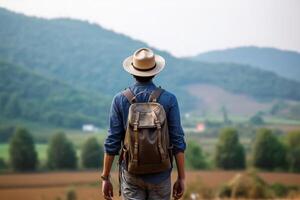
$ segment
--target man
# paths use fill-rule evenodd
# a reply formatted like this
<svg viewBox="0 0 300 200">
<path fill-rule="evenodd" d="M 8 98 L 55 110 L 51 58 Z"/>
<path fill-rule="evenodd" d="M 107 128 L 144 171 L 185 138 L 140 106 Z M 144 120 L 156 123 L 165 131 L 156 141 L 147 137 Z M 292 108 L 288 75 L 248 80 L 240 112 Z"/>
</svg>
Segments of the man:
<svg viewBox="0 0 300 200">
<path fill-rule="evenodd" d="M 122 198 L 126 200 L 169 200 L 171 196 L 171 178 L 170 176 L 172 169 L 171 165 L 162 171 L 156 169 L 155 173 L 138 174 L 128 168 L 128 164 L 125 159 L 121 162 L 121 183 L 120 183 Z M 121 147 L 124 142 L 125 134 L 128 128 L 128 114 L 132 101 L 124 91 L 119 93 L 114 97 L 111 108 L 110 113 L 109 129 L 107 138 L 104 145 L 105 150 L 103 170 L 101 177 L 102 181 L 102 191 L 105 199 L 109 200 L 113 198 L 113 187 L 110 181 L 110 174 L 111 168 L 115 155 L 119 154 Z M 124 69 L 133 76 L 136 80 L 135 84 L 131 86 L 127 89 L 136 102 L 148 102 L 154 92 L 158 89 L 151 80 L 165 67 L 165 59 L 158 55 L 155 55 L 151 49 L 147 48 L 140 48 L 133 55 L 125 59 L 123 63 Z M 173 188 L 173 197 L 178 200 L 183 196 L 185 182 L 184 159 L 184 151 L 186 147 L 183 130 L 181 126 L 180 118 L 180 114 L 176 97 L 169 92 L 162 90 L 154 101 L 163 107 L 164 113 L 167 119 L 167 126 L 169 138 L 166 139 L 173 147 L 171 153 L 170 158 L 174 156 L 176 161 L 178 176 Z M 141 147 L 135 149 L 141 151 Z M 146 154 L 144 159 L 148 160 Z M 147 150 L 142 152 L 150 153 Z M 121 159 L 124 157 L 121 154 Z"/>
</svg>

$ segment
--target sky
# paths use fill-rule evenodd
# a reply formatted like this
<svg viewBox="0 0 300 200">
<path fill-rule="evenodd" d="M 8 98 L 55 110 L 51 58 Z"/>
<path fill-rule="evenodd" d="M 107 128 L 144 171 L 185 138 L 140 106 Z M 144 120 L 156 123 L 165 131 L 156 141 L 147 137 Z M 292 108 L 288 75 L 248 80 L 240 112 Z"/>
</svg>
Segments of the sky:
<svg viewBox="0 0 300 200">
<path fill-rule="evenodd" d="M 165 50 L 178 57 L 194 55 L 208 51 L 243 46 L 275 47 L 280 49 L 297 51 L 300 52 L 300 0 L 153 0 L 149 1 L 137 0 L 0 0 L 0 6 L 28 15 L 48 18 L 67 17 L 89 21 L 100 25 L 105 28 L 121 33 L 125 34 L 135 39 L 141 40 L 152 46 L 161 50 Z"/>
</svg>

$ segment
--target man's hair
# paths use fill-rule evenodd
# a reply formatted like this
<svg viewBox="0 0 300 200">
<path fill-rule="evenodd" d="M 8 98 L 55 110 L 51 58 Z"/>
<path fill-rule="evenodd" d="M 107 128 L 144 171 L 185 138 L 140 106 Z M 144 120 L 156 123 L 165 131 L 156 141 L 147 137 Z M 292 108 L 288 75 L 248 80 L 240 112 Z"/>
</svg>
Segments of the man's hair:
<svg viewBox="0 0 300 200">
<path fill-rule="evenodd" d="M 138 82 L 142 82 L 142 83 L 151 81 L 155 76 L 143 77 L 138 76 L 134 75 L 133 76 Z"/>
</svg>

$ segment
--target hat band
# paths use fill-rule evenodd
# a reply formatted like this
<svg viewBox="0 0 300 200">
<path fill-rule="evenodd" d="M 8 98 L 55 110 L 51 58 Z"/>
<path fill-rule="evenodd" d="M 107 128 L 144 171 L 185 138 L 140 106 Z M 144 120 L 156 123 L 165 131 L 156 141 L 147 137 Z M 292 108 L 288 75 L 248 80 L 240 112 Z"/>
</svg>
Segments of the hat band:
<svg viewBox="0 0 300 200">
<path fill-rule="evenodd" d="M 134 67 L 133 68 L 139 71 L 149 71 L 155 68 L 156 66 L 156 62 L 154 66 L 148 69 L 140 69 L 136 67 L 135 67 L 133 63 L 130 64 Z"/>
</svg>

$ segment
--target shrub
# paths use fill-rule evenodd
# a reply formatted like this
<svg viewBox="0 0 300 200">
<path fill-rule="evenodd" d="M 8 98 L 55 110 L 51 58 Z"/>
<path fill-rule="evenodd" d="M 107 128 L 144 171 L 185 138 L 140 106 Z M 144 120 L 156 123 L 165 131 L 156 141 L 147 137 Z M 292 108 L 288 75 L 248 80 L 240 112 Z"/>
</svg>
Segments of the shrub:
<svg viewBox="0 0 300 200">
<path fill-rule="evenodd" d="M 97 139 L 93 137 L 94 138 L 89 138 L 84 144 L 81 153 L 81 158 L 82 166 L 85 168 L 97 168 L 102 167 L 103 155 L 103 149 L 99 144 L 97 141 Z"/>
<path fill-rule="evenodd" d="M 187 147 L 187 149 L 185 153 L 186 157 L 186 161 L 187 165 L 193 169 L 203 169 L 207 167 L 207 165 L 205 157 L 201 148 L 196 142 L 190 141 L 189 140 Z"/>
<path fill-rule="evenodd" d="M 251 124 L 256 125 L 260 125 L 264 124 L 264 122 L 263 118 L 259 115 L 255 114 L 257 115 L 252 116 L 249 121 L 250 121 Z"/>
<path fill-rule="evenodd" d="M 35 170 L 37 165 L 38 160 L 37 159 L 37 152 L 36 152 L 33 139 L 30 133 L 24 128 L 18 128 L 14 134 L 10 142 L 9 150 L 10 160 L 11 167 L 16 171 L 26 171 Z"/>
<path fill-rule="evenodd" d="M 239 140 L 237 130 L 232 128 L 226 128 L 221 130 L 221 133 L 220 133 L 218 142 L 216 146 L 215 155 L 214 159 L 216 167 L 224 169 L 241 169 L 245 167 L 245 154 L 243 146 L 239 143 Z"/>
<path fill-rule="evenodd" d="M 4 170 L 7 169 L 7 165 L 3 158 L 0 158 L 0 170 Z"/>
<path fill-rule="evenodd" d="M 279 183 L 274 183 L 276 184 L 272 184 L 270 187 L 274 193 L 276 197 L 285 197 L 287 196 L 289 192 L 289 188 L 288 187 L 284 185 Z"/>
<path fill-rule="evenodd" d="M 249 172 L 242 174 L 238 174 L 229 181 L 226 185 L 222 186 L 218 194 L 218 196 L 223 198 L 226 197 L 235 199 L 244 198 L 257 199 L 268 198 L 272 197 L 272 193 L 269 189 L 269 186 L 258 176 L 253 172 Z"/>
<path fill-rule="evenodd" d="M 50 169 L 75 169 L 77 166 L 77 159 L 75 150 L 73 144 L 66 138 L 65 134 L 60 132 L 60 133 L 55 134 L 50 140 L 50 144 L 49 145 L 47 154 L 48 154 L 47 164 Z"/>
<path fill-rule="evenodd" d="M 300 131 L 293 131 L 289 133 L 288 133 L 286 137 L 287 145 L 287 158 L 290 170 L 296 172 L 300 172 Z"/>
<path fill-rule="evenodd" d="M 269 170 L 272 170 L 278 168 L 284 168 L 286 165 L 286 159 L 285 152 L 286 154 L 285 148 L 282 143 L 281 144 L 277 137 L 273 135 L 271 130 L 263 128 L 258 130 L 256 136 L 253 147 L 252 154 L 252 161 L 254 166 L 258 168 Z"/>
<path fill-rule="evenodd" d="M 221 186 L 218 192 L 217 196 L 223 198 L 227 198 L 231 197 L 231 187 L 230 189 L 229 185 L 225 184 Z"/>
<path fill-rule="evenodd" d="M 74 188 L 69 188 L 66 193 L 66 200 L 76 200 L 77 198 L 76 192 Z"/>
</svg>

